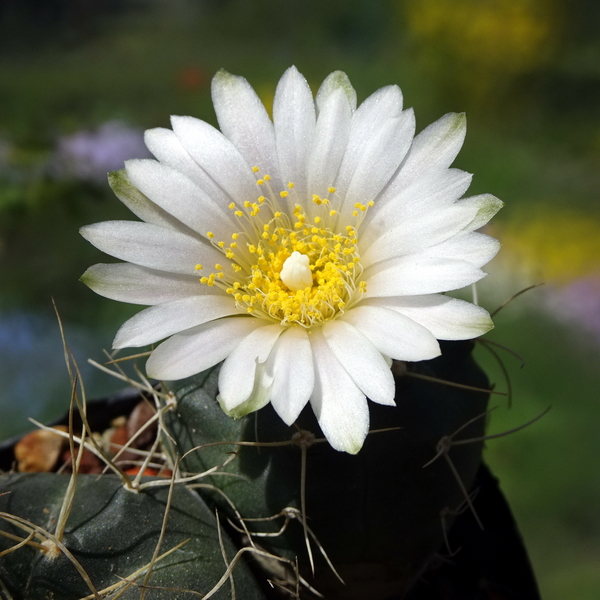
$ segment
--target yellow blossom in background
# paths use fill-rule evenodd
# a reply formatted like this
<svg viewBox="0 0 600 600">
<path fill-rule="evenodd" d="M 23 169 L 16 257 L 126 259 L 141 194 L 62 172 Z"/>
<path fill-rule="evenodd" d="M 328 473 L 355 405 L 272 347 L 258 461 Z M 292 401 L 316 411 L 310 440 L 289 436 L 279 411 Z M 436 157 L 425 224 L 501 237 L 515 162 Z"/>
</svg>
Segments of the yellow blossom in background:
<svg viewBox="0 0 600 600">
<path fill-rule="evenodd" d="M 497 91 L 498 78 L 508 80 L 535 69 L 548 60 L 558 39 L 559 20 L 554 0 L 421 0 L 402 4 L 407 27 L 418 47 L 420 57 L 424 53 L 430 63 L 436 64 L 452 78 L 454 84 L 465 86 L 480 97 Z"/>
<path fill-rule="evenodd" d="M 546 210 L 530 214 L 502 227 L 501 234 L 495 226 L 494 234 L 502 237 L 505 250 L 503 258 L 512 272 L 524 275 L 534 281 L 558 284 L 567 284 L 575 280 L 600 273 L 600 218 L 593 218 L 586 214 L 566 211 L 562 210 Z"/>
</svg>

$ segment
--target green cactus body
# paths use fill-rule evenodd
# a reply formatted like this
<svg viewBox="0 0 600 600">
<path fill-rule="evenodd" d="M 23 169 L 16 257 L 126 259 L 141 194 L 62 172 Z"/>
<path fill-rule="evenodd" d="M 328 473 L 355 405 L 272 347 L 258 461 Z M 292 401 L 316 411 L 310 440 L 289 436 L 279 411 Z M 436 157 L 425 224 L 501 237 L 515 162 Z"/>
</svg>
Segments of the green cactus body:
<svg viewBox="0 0 600 600">
<path fill-rule="evenodd" d="M 445 439 L 461 429 L 456 439 L 482 438 L 488 394 L 409 377 L 396 376 L 396 408 L 371 405 L 371 429 L 398 428 L 392 431 L 372 433 L 357 456 L 335 451 L 326 442 L 310 445 L 306 457 L 306 512 L 308 523 L 347 585 L 340 584 L 313 546 L 316 562 L 315 578 L 311 576 L 301 524 L 293 522 L 281 536 L 257 538 L 257 542 L 275 554 L 298 559 L 301 572 L 326 598 L 388 598 L 400 596 L 443 544 L 443 515 L 451 515 L 444 523 L 448 528 L 452 514 L 466 500 L 453 469 L 468 490 L 481 459 L 482 441 L 455 446 L 427 466 Z M 301 450 L 295 445 L 269 447 L 235 446 L 235 442 L 289 442 L 297 430 L 282 423 L 270 407 L 236 421 L 223 414 L 216 400 L 218 368 L 192 379 L 168 385 L 178 399 L 177 409 L 166 416 L 165 425 L 177 443 L 176 451 L 180 456 L 194 448 L 180 463 L 184 470 L 198 473 L 227 460 L 227 452 L 238 451 L 238 456 L 222 471 L 229 472 L 203 479 L 221 490 L 244 518 L 262 518 L 277 514 L 287 507 L 301 508 Z M 472 342 L 444 343 L 442 357 L 408 366 L 411 372 L 479 388 L 488 388 L 487 378 L 471 357 Z M 307 407 L 296 423 L 301 429 L 322 437 L 312 411 Z M 223 495 L 204 490 L 202 494 L 233 518 L 235 514 Z M 253 531 L 277 531 L 281 522 L 248 523 Z"/>
<path fill-rule="evenodd" d="M 96 597 L 101 599 L 140 600 L 145 575 L 133 576 L 150 562 L 158 542 L 169 492 L 166 486 L 135 492 L 126 490 L 119 479 L 112 475 L 79 475 L 72 509 L 67 522 L 63 543 L 87 574 L 98 592 L 125 579 L 135 579 L 137 585 L 107 590 Z M 155 564 L 145 591 L 145 600 L 174 600 L 193 596 L 184 590 L 206 593 L 219 581 L 226 567 L 220 548 L 215 516 L 198 495 L 181 485 L 175 485 L 165 533 L 160 548 L 161 555 L 186 540 L 190 541 Z M 14 600 L 75 600 L 89 596 L 92 591 L 67 556 L 60 551 L 45 554 L 36 547 L 26 545 L 2 556 L 0 560 L 0 579 L 9 593 Z M 69 479 L 68 475 L 46 474 L 16 474 L 3 477 L 0 500 L 0 511 L 21 517 L 49 532 L 53 533 Z M 264 600 L 263 595 L 245 565 L 239 563 L 233 572 L 236 589 L 243 590 L 243 600 Z M 4 520 L 1 529 L 22 539 L 28 536 L 11 521 Z M 237 550 L 223 532 L 224 550 L 230 561 Z M 231 597 L 231 585 L 227 582 L 213 597 L 223 600 Z M 0 550 L 7 550 L 17 543 L 13 540 L 0 536 Z"/>
</svg>

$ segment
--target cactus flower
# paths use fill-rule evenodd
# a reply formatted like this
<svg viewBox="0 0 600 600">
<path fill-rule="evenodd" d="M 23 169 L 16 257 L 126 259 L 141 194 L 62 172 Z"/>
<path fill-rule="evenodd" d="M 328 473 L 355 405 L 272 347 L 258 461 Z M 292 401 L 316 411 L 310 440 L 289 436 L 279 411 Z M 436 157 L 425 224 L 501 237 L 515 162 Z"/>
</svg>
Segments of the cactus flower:
<svg viewBox="0 0 600 600">
<path fill-rule="evenodd" d="M 491 318 L 483 308 L 442 294 L 474 283 L 485 275 L 481 268 L 498 252 L 498 241 L 477 231 L 503 204 L 490 194 L 463 198 L 472 175 L 449 167 L 462 145 L 466 127 L 463 114 L 447 114 L 415 136 L 414 111 L 402 109 L 402 93 L 396 85 L 381 88 L 357 107 L 355 92 L 344 72 L 330 73 L 314 98 L 304 77 L 293 67 L 285 72 L 276 89 L 272 120 L 247 80 L 220 70 L 212 81 L 212 95 L 220 130 L 193 117 L 171 117 L 172 128 L 147 130 L 144 141 L 156 159 L 129 160 L 124 170 L 108 175 L 113 191 L 141 221 L 110 221 L 82 227 L 81 234 L 99 249 L 125 262 L 93 265 L 81 279 L 98 294 L 123 302 L 150 305 L 120 327 L 113 348 L 141 347 L 166 339 L 154 349 L 145 367 L 150 377 L 172 381 L 194 375 L 222 361 L 218 399 L 225 413 L 237 418 L 270 403 L 285 423 L 291 425 L 309 401 L 325 436 L 336 450 L 358 453 L 369 429 L 368 400 L 394 406 L 395 387 L 390 360 L 417 361 L 430 359 L 440 354 L 438 340 L 471 339 L 491 329 Z"/>
</svg>

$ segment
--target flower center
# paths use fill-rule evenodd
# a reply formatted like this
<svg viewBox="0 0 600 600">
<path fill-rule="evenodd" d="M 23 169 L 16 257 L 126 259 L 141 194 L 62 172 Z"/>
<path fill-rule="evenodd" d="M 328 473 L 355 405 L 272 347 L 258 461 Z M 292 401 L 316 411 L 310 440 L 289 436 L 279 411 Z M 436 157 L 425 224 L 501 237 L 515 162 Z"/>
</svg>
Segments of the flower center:
<svg viewBox="0 0 600 600">
<path fill-rule="evenodd" d="M 294 193 L 294 185 L 289 183 L 287 189 L 275 195 L 268 184 L 270 177 L 266 175 L 257 181 L 258 186 L 265 186 L 268 196 L 260 195 L 256 202 L 245 202 L 242 207 L 234 203 L 229 206 L 238 220 L 240 231 L 233 233 L 231 242 L 214 241 L 214 234 L 207 232 L 207 236 L 228 261 L 228 265 L 215 264 L 214 272 L 200 278 L 201 283 L 210 286 L 217 285 L 233 296 L 237 306 L 256 316 L 266 318 L 284 325 L 298 324 L 307 328 L 337 317 L 357 301 L 366 289 L 366 282 L 359 280 L 362 273 L 357 245 L 357 229 L 367 208 L 374 203 L 356 204 L 353 213 L 354 225 L 339 226 L 340 212 L 332 206 L 339 201 L 334 188 L 329 188 L 328 196 L 324 198 L 314 195 L 306 208 L 299 203 L 290 203 L 290 192 Z"/>
<path fill-rule="evenodd" d="M 280 272 L 280 277 L 284 285 L 291 291 L 296 292 L 302 289 L 309 288 L 313 286 L 312 273 L 310 265 L 309 257 L 295 250 L 285 261 Z"/>
</svg>

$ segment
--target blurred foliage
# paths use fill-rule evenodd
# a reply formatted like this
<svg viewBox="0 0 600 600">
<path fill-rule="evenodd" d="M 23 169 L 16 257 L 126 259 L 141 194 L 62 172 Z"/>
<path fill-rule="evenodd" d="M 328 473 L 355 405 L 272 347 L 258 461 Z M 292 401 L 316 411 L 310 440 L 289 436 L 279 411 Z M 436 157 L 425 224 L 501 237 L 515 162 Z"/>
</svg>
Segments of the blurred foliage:
<svg viewBox="0 0 600 600">
<path fill-rule="evenodd" d="M 419 130 L 448 111 L 468 111 L 469 133 L 456 165 L 476 174 L 470 193 L 493 192 L 507 203 L 493 227 L 505 247 L 481 292 L 483 306 L 492 308 L 523 287 L 543 279 L 552 284 L 516 300 L 499 314 L 491 338 L 526 356 L 527 366 L 522 370 L 510 355 L 504 357 L 514 384 L 513 408 L 494 411 L 491 426 L 494 433 L 513 428 L 553 405 L 549 415 L 526 430 L 489 443 L 488 460 L 501 479 L 531 551 L 545 598 L 592 600 L 600 595 L 600 542 L 597 423 L 600 419 L 597 342 L 584 328 L 562 324 L 542 309 L 554 285 L 565 285 L 581 276 L 599 277 L 600 202 L 600 119 L 600 4 L 595 0 L 294 0 L 102 0 L 3 0 L 0 4 L 0 306 L 3 316 L 36 314 L 27 343 L 15 343 L 13 329 L 1 337 L 0 356 L 21 386 L 4 385 L 0 401 L 16 419 L 14 396 L 36 396 L 35 402 L 22 402 L 22 412 L 46 419 L 63 411 L 68 399 L 69 382 L 51 398 L 38 398 L 48 371 L 56 377 L 57 362 L 40 360 L 29 344 L 50 347 L 42 336 L 53 321 L 50 297 L 54 296 L 70 331 L 86 331 L 92 345 L 107 345 L 120 323 L 136 309 L 104 300 L 76 281 L 88 265 L 107 259 L 80 239 L 77 230 L 84 223 L 130 217 L 105 185 L 89 180 L 58 177 L 51 167 L 61 136 L 97 130 L 115 119 L 136 129 L 168 125 L 169 114 L 190 114 L 215 123 L 210 97 L 210 78 L 220 67 L 246 76 L 269 105 L 279 76 L 291 64 L 296 64 L 314 89 L 331 70 L 346 70 L 362 99 L 382 85 L 399 83 L 407 106 L 415 106 Z M 502 374 L 482 348 L 479 356 L 502 388 Z M 7 421 L 0 430 L 6 434 L 26 425 Z"/>
</svg>

